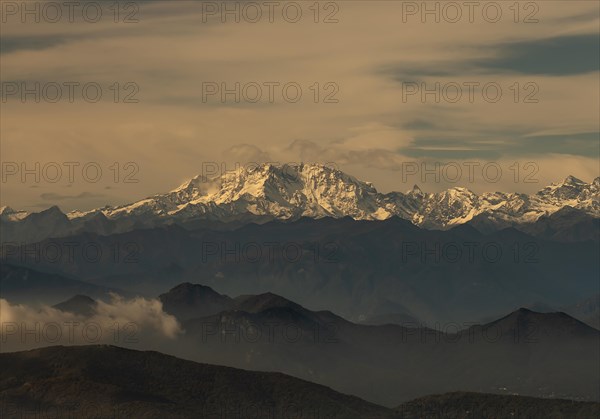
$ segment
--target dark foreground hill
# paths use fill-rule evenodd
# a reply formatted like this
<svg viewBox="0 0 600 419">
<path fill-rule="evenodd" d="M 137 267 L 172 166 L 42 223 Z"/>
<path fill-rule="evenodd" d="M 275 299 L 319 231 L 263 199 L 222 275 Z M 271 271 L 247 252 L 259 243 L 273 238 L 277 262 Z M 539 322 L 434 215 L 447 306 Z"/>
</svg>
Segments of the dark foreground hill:
<svg viewBox="0 0 600 419">
<path fill-rule="evenodd" d="M 261 418 L 304 417 L 349 419 L 354 418 L 391 418 L 391 410 L 335 391 L 327 387 L 308 382 L 279 373 L 253 372 L 220 366 L 197 363 L 150 351 L 141 352 L 107 345 L 87 346 L 56 346 L 21 352 L 0 354 L 0 418 L 20 417 L 169 418 L 173 417 L 204 418 Z"/>
<path fill-rule="evenodd" d="M 388 418 L 484 419 L 497 418 L 546 419 L 598 418 L 600 413 L 600 403 L 491 394 L 458 392 L 422 397 L 403 404 L 392 410 L 381 407 L 352 396 L 341 394 L 329 388 L 278 373 L 253 372 L 187 361 L 156 352 L 131 350 L 107 345 L 88 346 L 56 346 L 21 352 L 0 354 L 0 418 L 80 417 L 109 418 L 205 418 L 236 419 L 313 418 L 317 419 Z"/>
<path fill-rule="evenodd" d="M 586 402 L 575 402 L 571 400 L 557 399 L 547 399 L 519 396 L 464 392 L 453 392 L 440 395 L 432 395 L 416 399 L 401 405 L 395 410 L 398 418 L 426 418 L 479 419 L 502 418 L 525 419 L 556 419 L 560 418 L 579 419 L 588 419 L 600 417 L 600 403 Z"/>
</svg>

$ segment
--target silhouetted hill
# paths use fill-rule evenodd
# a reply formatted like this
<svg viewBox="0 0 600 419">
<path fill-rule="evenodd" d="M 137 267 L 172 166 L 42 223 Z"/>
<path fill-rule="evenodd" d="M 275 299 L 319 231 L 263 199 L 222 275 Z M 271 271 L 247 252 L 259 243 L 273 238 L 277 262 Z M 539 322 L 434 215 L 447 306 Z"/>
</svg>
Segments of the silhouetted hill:
<svg viewBox="0 0 600 419">
<path fill-rule="evenodd" d="M 304 310 L 300 305 L 295 303 L 271 292 L 257 295 L 244 295 L 235 298 L 235 303 L 236 309 L 254 313 L 262 311 L 269 308 L 273 308 L 277 307 L 282 308 L 290 308 L 298 310 Z"/>
<path fill-rule="evenodd" d="M 286 417 L 299 414 L 303 417 L 362 418 L 381 418 L 390 416 L 389 410 L 352 396 L 341 394 L 329 388 L 278 373 L 254 372 L 187 361 L 156 352 L 142 352 L 111 346 L 56 346 L 21 352 L 0 354 L 0 398 L 2 417 L 39 417 L 40 412 L 59 412 L 61 417 L 83 417 L 84 409 L 94 407 L 94 417 L 114 417 L 116 411 L 120 417 L 169 418 L 261 418 Z"/>
<path fill-rule="evenodd" d="M 545 338 L 554 339 L 562 339 L 596 337 L 600 336 L 598 331 L 563 312 L 543 313 L 535 312 L 525 308 L 520 309 L 502 318 L 485 325 L 486 328 L 494 328 L 502 331 L 502 336 L 517 337 L 523 337 L 543 334 Z"/>
<path fill-rule="evenodd" d="M 69 299 L 53 306 L 55 308 L 62 311 L 84 316 L 90 316 L 94 314 L 95 310 L 97 304 L 95 300 L 88 296 L 82 295 L 77 295 Z"/>
<path fill-rule="evenodd" d="M 162 294 L 158 297 L 163 304 L 163 310 L 168 313 L 175 315 L 181 321 L 193 318 L 207 316 L 230 308 L 233 304 L 233 300 L 228 296 L 219 294 L 209 287 L 198 284 L 183 283 Z"/>
<path fill-rule="evenodd" d="M 52 412 L 57 417 L 82 417 L 93 411 L 96 418 L 133 417 L 156 418 L 203 418 L 238 419 L 250 417 L 260 419 L 287 417 L 352 419 L 357 418 L 441 418 L 464 419 L 516 418 L 539 419 L 586 419 L 600 417 L 600 403 L 544 398 L 468 392 L 455 392 L 425 396 L 404 403 L 392 410 L 335 391 L 326 387 L 279 373 L 255 372 L 188 361 L 151 351 L 138 351 L 106 345 L 47 347 L 29 351 L 0 354 L 0 417 L 5 418 L 32 418 Z"/>
</svg>

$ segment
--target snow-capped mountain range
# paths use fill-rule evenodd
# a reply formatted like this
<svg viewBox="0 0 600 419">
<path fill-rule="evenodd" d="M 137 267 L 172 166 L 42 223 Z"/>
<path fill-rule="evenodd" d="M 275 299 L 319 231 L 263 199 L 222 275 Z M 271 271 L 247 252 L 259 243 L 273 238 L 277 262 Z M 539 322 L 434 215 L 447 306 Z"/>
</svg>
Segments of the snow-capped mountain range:
<svg viewBox="0 0 600 419">
<path fill-rule="evenodd" d="M 409 192 L 379 193 L 371 183 L 361 181 L 343 172 L 327 166 L 315 164 L 283 165 L 262 164 L 256 167 L 245 167 L 213 177 L 196 176 L 168 193 L 155 195 L 131 204 L 101 208 L 86 212 L 74 211 L 65 215 L 69 221 L 87 221 L 98 217 L 110 220 L 133 220 L 146 223 L 150 220 L 163 221 L 215 220 L 224 222 L 246 218 L 292 220 L 302 217 L 316 218 L 327 217 L 339 218 L 348 216 L 358 220 L 381 220 L 397 216 L 422 227 L 444 229 L 471 221 L 476 217 L 484 217 L 510 224 L 529 223 L 568 207 L 577 209 L 596 218 L 600 217 L 600 176 L 589 184 L 569 175 L 563 182 L 550 185 L 531 195 L 516 193 L 491 192 L 478 195 L 463 187 L 455 187 L 439 193 L 425 193 L 416 186 Z M 15 211 L 8 207 L 1 207 L 0 218 L 6 223 L 22 221 L 31 216 L 25 212 Z"/>
</svg>

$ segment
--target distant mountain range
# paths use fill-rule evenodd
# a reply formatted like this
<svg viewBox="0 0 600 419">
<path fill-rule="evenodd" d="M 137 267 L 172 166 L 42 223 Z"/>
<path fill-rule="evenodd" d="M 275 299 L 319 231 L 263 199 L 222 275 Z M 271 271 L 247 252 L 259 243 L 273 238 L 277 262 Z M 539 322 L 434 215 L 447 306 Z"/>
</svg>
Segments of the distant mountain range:
<svg viewBox="0 0 600 419">
<path fill-rule="evenodd" d="M 128 205 L 101 208 L 85 212 L 75 211 L 65 214 L 56 207 L 37 213 L 30 214 L 7 207 L 0 208 L 0 218 L 4 232 L 2 242 L 14 240 L 31 241 L 83 232 L 106 234 L 175 223 L 184 226 L 197 226 L 229 224 L 238 225 L 253 222 L 262 223 L 272 220 L 296 220 L 302 217 L 314 218 L 331 217 L 335 218 L 350 217 L 356 220 L 383 220 L 394 216 L 411 221 L 415 225 L 430 229 L 445 229 L 468 222 L 484 231 L 492 231 L 511 226 L 528 225 L 549 217 L 562 210 L 575 209 L 579 215 L 575 220 L 600 218 L 600 177 L 588 184 L 570 175 L 562 182 L 545 187 L 535 194 L 492 192 L 478 195 L 463 187 L 457 187 L 438 193 L 425 193 L 417 186 L 407 192 L 379 193 L 371 183 L 361 181 L 345 173 L 327 166 L 315 164 L 283 165 L 264 164 L 251 167 L 245 167 L 213 177 L 197 176 L 168 193 L 155 195 Z"/>
</svg>

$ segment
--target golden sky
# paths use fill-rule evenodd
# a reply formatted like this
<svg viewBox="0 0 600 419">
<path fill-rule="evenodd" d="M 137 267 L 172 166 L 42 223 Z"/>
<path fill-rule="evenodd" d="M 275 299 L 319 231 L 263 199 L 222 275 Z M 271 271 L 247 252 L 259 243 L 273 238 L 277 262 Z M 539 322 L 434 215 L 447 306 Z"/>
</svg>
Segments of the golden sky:
<svg viewBox="0 0 600 419">
<path fill-rule="evenodd" d="M 0 72 L 2 93 L 0 122 L 2 174 L 0 205 L 35 211 L 57 203 L 64 211 L 125 203 L 173 189 L 186 179 L 201 173 L 205 163 L 246 164 L 253 162 L 319 162 L 333 164 L 360 179 L 373 182 L 380 191 L 406 190 L 416 183 L 427 192 L 463 185 L 477 192 L 501 190 L 531 193 L 570 174 L 589 182 L 599 174 L 599 74 L 598 63 L 599 3 L 595 1 L 473 2 L 470 10 L 461 2 L 346 1 L 244 2 L 146 1 L 122 3 L 117 16 L 112 2 L 83 1 L 71 11 L 63 4 L 59 19 L 54 6 L 63 2 L 27 2 L 33 12 L 23 15 L 22 2 L 2 2 Z M 502 177 L 492 182 L 475 169 L 475 182 L 468 182 L 467 169 L 455 184 L 443 175 L 440 180 L 402 173 L 406 168 L 436 163 L 463 166 L 475 163 L 502 168 Z M 55 175 L 56 166 L 64 168 L 60 176 Z M 31 174 L 21 177 L 23 169 L 38 173 Z M 57 84 L 63 97 L 56 100 Z M 93 15 L 99 4 L 102 16 Z"/>
</svg>

